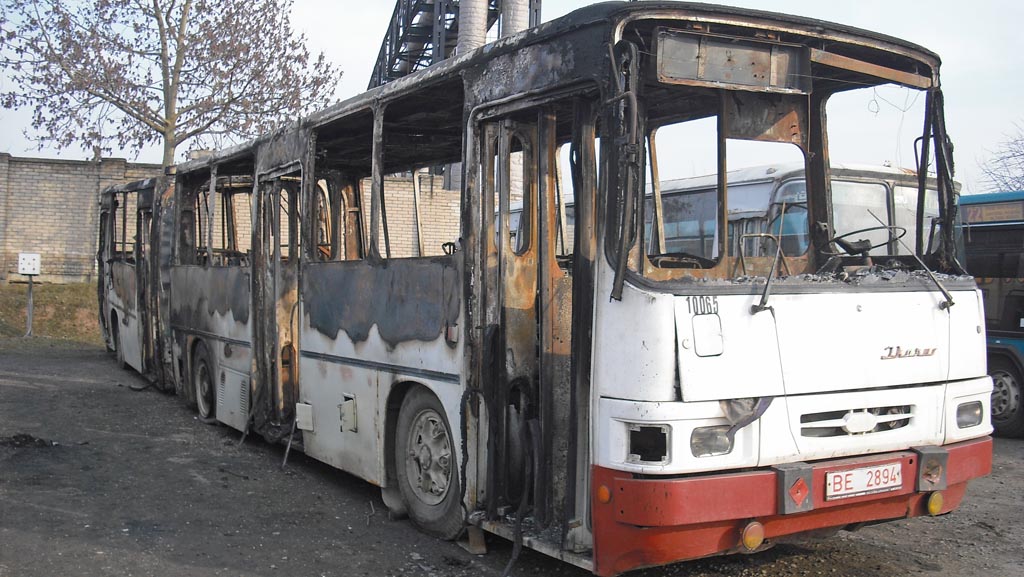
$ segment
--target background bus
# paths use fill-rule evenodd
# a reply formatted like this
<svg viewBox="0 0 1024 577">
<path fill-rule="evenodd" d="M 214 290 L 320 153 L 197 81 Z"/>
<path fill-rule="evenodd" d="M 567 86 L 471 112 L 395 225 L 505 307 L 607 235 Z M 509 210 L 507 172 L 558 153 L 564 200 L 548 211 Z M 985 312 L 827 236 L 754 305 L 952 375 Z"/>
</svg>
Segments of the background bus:
<svg viewBox="0 0 1024 577">
<path fill-rule="evenodd" d="M 1009 436 L 1024 437 L 1024 401 L 1022 397 L 1022 377 L 1024 373 L 1024 191 L 1016 191 L 963 196 L 960 200 L 968 272 L 975 276 L 984 297 L 988 350 L 989 373 L 993 377 L 992 418 L 997 433 Z"/>
<path fill-rule="evenodd" d="M 728 173 L 729 211 L 729 256 L 736 257 L 737 275 L 764 274 L 768 271 L 748 267 L 747 258 L 773 256 L 781 242 L 782 258 L 804 257 L 809 247 L 809 235 L 805 170 L 801 163 L 782 163 L 753 167 Z M 832 163 L 831 182 L 835 234 L 839 236 L 870 228 L 858 237 L 870 240 L 873 247 L 866 252 L 873 257 L 905 255 L 907 251 L 896 240 L 904 232 L 908 240 L 916 236 L 916 205 L 918 178 L 913 170 L 878 166 Z M 653 207 L 647 209 L 646 234 L 651 251 L 712 255 L 714 242 L 704 231 L 714 230 L 714 213 L 709 218 L 699 216 L 705 199 L 716 194 L 716 175 L 662 182 L 665 247 L 657 247 L 653 225 Z M 928 178 L 923 212 L 925 223 L 932 223 L 940 214 L 935 178 Z M 938 231 L 935 226 L 929 226 L 926 245 L 934 245 Z M 884 222 L 875 221 L 868 210 Z"/>
<path fill-rule="evenodd" d="M 767 274 L 771 261 L 763 258 L 775 255 L 780 242 L 782 260 L 803 257 L 809 248 L 809 235 L 805 170 L 802 163 L 773 163 L 729 172 L 727 179 L 730 199 L 728 213 L 728 253 L 735 258 L 736 276 Z M 868 251 L 872 257 L 905 255 L 906 251 L 896 239 L 906 229 L 907 242 L 916 235 L 916 204 L 918 177 L 912 169 L 870 165 L 833 163 L 830 168 L 836 234 L 841 235 L 874 227 L 860 236 L 878 245 Z M 651 256 L 659 252 L 682 252 L 695 255 L 712 255 L 716 244 L 714 202 L 717 193 L 716 174 L 669 180 L 661 182 L 664 246 L 659 246 L 655 236 L 653 196 L 648 189 L 645 214 L 645 243 Z M 939 215 L 937 186 L 934 178 L 928 178 L 923 219 L 929 229 L 925 245 L 934 245 L 939 231 L 934 223 Z M 565 198 L 564 231 L 559 230 L 556 246 L 560 253 L 571 254 L 575 223 L 575 201 L 568 193 Z M 513 240 L 521 233 L 522 202 L 512 206 L 511 225 Z M 883 228 L 865 209 L 869 209 L 891 228 Z"/>
</svg>

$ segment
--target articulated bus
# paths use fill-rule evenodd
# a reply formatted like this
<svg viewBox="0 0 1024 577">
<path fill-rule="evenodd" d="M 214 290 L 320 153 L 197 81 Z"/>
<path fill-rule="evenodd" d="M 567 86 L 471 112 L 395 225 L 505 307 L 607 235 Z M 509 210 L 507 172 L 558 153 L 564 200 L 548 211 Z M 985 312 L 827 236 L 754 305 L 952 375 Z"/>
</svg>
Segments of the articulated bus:
<svg viewBox="0 0 1024 577">
<path fill-rule="evenodd" d="M 975 277 L 984 296 L 988 346 L 988 367 L 993 380 L 992 421 L 997 433 L 1008 436 L 1024 437 L 1024 400 L 1021 395 L 1024 372 L 1024 191 L 964 195 L 960 200 L 964 242 L 966 249 L 966 267 Z"/>
<path fill-rule="evenodd" d="M 389 510 L 441 539 L 494 533 L 603 575 L 723 553 L 760 551 L 777 543 L 887 520 L 948 513 L 960 505 L 968 482 L 991 471 L 990 395 L 981 295 L 956 248 L 957 202 L 936 54 L 906 41 L 837 24 L 740 8 L 654 1 L 594 5 L 384 85 L 251 142 L 179 165 L 165 177 L 108 189 L 101 197 L 99 315 L 116 358 L 194 406 L 204 419 L 282 444 L 378 485 Z M 847 98 L 870 99 L 890 88 L 920 99 L 920 131 L 905 138 L 918 161 L 909 175 L 880 188 L 849 186 L 847 172 L 830 164 L 828 145 L 841 146 L 845 117 L 830 106 Z M 748 144 L 766 147 L 755 164 L 775 162 L 779 150 L 804 168 L 788 175 L 764 225 L 739 226 L 749 191 L 728 183 L 727 172 L 742 169 Z M 663 190 L 702 154 L 710 158 L 714 181 L 682 203 Z M 423 169 L 455 166 L 462 172 L 458 190 L 426 192 Z"/>
</svg>

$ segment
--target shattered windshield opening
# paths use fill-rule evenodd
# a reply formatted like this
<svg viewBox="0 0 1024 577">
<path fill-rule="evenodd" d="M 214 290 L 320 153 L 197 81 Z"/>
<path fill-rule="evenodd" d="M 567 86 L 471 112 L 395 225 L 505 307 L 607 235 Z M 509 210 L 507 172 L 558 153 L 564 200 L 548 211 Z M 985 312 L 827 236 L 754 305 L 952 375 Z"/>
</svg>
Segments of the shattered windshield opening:
<svg viewBox="0 0 1024 577">
<path fill-rule="evenodd" d="M 719 78 L 703 67 L 698 45 L 730 53 L 727 47 L 703 38 L 703 32 L 654 28 L 654 51 L 629 39 L 615 45 L 615 54 L 635 54 L 615 64 L 618 95 L 608 101 L 609 117 L 619 134 L 611 151 L 608 259 L 616 266 L 615 288 L 627 271 L 651 282 L 694 279 L 734 280 L 765 277 L 837 274 L 863 257 L 878 255 L 872 266 L 959 271 L 948 225 L 955 203 L 950 142 L 945 134 L 941 91 L 936 88 L 935 63 L 922 56 L 893 55 L 878 46 L 845 50 L 842 46 L 781 49 L 782 39 L 755 39 L 736 29 L 736 41 L 753 59 L 733 62 L 739 75 Z M 740 188 L 757 181 L 754 169 L 774 192 L 760 196 L 757 208 L 749 205 Z M 865 169 L 881 173 L 866 180 L 879 188 L 861 191 L 849 175 Z M 762 60 L 788 73 L 761 77 L 754 71 Z M 637 56 L 656 60 L 651 65 L 624 66 Z M 789 200 L 781 188 L 791 180 L 798 181 Z M 851 107 L 871 117 L 866 120 L 848 112 Z M 836 240 L 852 242 L 850 254 Z M 765 175 L 765 167 L 783 170 Z M 743 153 L 744 146 L 763 148 Z"/>
<path fill-rule="evenodd" d="M 869 167 L 880 174 L 870 180 L 860 179 L 841 180 L 833 178 L 831 189 L 832 211 L 832 238 L 840 238 L 849 243 L 861 243 L 859 253 L 882 260 L 892 257 L 928 257 L 940 249 L 943 230 L 938 177 L 939 165 L 932 142 L 921 135 L 921 119 L 929 120 L 936 111 L 928 109 L 927 91 L 891 84 L 885 84 L 840 92 L 829 97 L 826 107 L 831 162 L 835 171 L 863 169 Z M 912 263 L 914 259 L 897 259 L 891 262 Z M 841 245 L 836 251 L 843 255 L 847 252 Z M 920 251 L 915 249 L 920 237 Z M 919 193 L 924 183 L 923 198 Z M 927 173 L 919 173 L 923 165 Z"/>
<path fill-rule="evenodd" d="M 658 277 L 661 270 L 684 269 L 721 269 L 720 275 L 725 277 L 738 259 L 774 258 L 779 241 L 796 244 L 793 255 L 806 253 L 806 232 L 801 239 L 792 238 L 801 226 L 806 229 L 806 208 L 802 216 L 791 206 L 785 210 L 795 223 L 771 222 L 774 215 L 772 195 L 781 166 L 791 177 L 791 185 L 806 188 L 803 171 L 805 160 L 803 151 L 792 143 L 753 139 L 736 129 L 731 130 L 716 116 L 661 125 L 649 135 L 649 169 L 645 174 L 645 198 L 643 208 L 643 260 L 638 253 L 634 260 L 646 276 Z M 781 239 L 778 228 L 781 223 L 790 239 Z"/>
</svg>

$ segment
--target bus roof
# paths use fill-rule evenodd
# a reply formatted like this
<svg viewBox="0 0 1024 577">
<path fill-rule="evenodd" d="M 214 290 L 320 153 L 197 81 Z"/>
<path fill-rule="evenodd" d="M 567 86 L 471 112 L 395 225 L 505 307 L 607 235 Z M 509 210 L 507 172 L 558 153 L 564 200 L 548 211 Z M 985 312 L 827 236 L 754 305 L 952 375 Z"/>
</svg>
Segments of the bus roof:
<svg viewBox="0 0 1024 577">
<path fill-rule="evenodd" d="M 489 44 L 470 52 L 452 58 L 350 98 L 246 143 L 218 151 L 204 158 L 188 161 L 179 165 L 179 171 L 185 172 L 251 155 L 256 147 L 273 139 L 275 134 L 306 128 L 317 130 L 339 119 L 371 109 L 374 105 L 422 91 L 424 96 L 430 91 L 447 101 L 451 101 L 450 83 L 457 81 L 464 71 L 502 54 L 545 41 L 587 26 L 634 20 L 648 16 L 652 19 L 669 17 L 715 24 L 751 26 L 828 42 L 846 44 L 867 52 L 878 51 L 873 62 L 898 68 L 910 66 L 906 59 L 930 67 L 932 73 L 937 73 L 940 60 L 936 54 L 918 45 L 893 37 L 845 25 L 815 19 L 750 9 L 699 3 L 652 0 L 643 2 L 603 2 L 578 9 L 562 17 Z M 890 54 L 903 64 L 880 62 L 884 53 Z"/>
<path fill-rule="evenodd" d="M 1024 191 L 1007 191 L 1003 192 L 983 193 L 960 196 L 960 205 L 973 205 L 1024 200 Z"/>
<path fill-rule="evenodd" d="M 135 192 L 154 188 L 157 179 L 152 177 L 148 178 L 110 186 L 104 189 L 100 194 L 112 194 L 129 192 Z"/>
</svg>

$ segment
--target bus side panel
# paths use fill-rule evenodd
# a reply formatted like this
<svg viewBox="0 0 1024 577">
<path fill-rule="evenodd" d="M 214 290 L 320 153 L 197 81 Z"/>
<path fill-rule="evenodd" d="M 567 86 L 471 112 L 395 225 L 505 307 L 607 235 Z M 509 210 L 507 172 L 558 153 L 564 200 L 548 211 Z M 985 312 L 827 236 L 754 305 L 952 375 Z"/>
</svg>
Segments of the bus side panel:
<svg viewBox="0 0 1024 577">
<path fill-rule="evenodd" d="M 250 272 L 248 267 L 203 267 L 190 265 L 172 267 L 171 326 L 178 344 L 176 351 L 180 365 L 185 370 L 181 379 L 190 387 L 191 354 L 196 340 L 203 340 L 212 362 L 217 388 L 217 420 L 237 429 L 244 429 L 249 410 L 251 362 Z M 194 399 L 194 392 L 188 391 L 187 398 Z"/>
<path fill-rule="evenodd" d="M 109 250 L 108 233 L 110 216 L 109 206 L 111 201 L 108 193 L 104 192 L 100 201 L 100 212 L 97 242 L 97 292 L 99 312 L 99 325 L 102 338 L 110 351 L 110 342 L 109 311 L 110 313 L 108 290 L 109 282 L 109 268 L 108 261 L 110 257 Z"/>
<path fill-rule="evenodd" d="M 123 356 L 125 363 L 142 373 L 142 347 L 137 294 L 136 266 L 121 262 L 112 262 L 111 266 L 112 284 L 112 294 L 110 300 L 112 308 L 116 310 L 119 324 L 118 331 L 120 343 L 115 343 L 115 347 L 123 347 Z"/>
<path fill-rule="evenodd" d="M 387 485 L 385 438 L 388 398 L 394 386 L 413 382 L 431 389 L 444 406 L 456 446 L 461 446 L 460 419 L 460 369 L 463 353 L 457 336 L 462 315 L 460 278 L 453 258 L 440 257 L 427 259 L 393 259 L 385 264 L 356 261 L 310 264 L 304 270 L 301 307 L 300 402 L 312 405 L 312 430 L 304 429 L 304 449 L 312 457 L 381 485 Z"/>
</svg>

